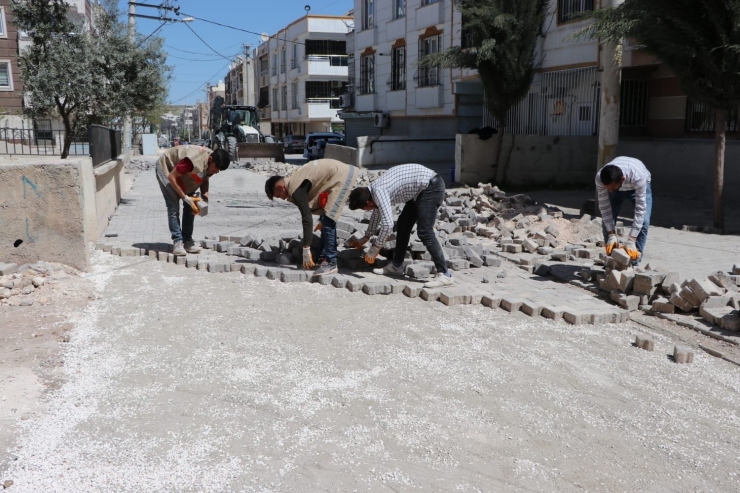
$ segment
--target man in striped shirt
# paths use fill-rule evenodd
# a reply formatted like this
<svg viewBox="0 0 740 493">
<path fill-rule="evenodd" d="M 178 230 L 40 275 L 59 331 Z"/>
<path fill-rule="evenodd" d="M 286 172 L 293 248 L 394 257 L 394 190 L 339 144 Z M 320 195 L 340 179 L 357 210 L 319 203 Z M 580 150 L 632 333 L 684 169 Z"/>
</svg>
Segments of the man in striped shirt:
<svg viewBox="0 0 740 493">
<path fill-rule="evenodd" d="M 433 171 L 419 164 L 406 164 L 392 167 L 368 187 L 358 187 L 351 192 L 348 205 L 351 210 L 361 209 L 373 212 L 364 238 L 350 242 L 350 246 L 360 248 L 369 241 L 373 234 L 380 229 L 365 257 L 365 261 L 372 264 L 392 231 L 394 224 L 392 206 L 405 203 L 402 213 L 398 218 L 396 244 L 393 258 L 389 264 L 377 273 L 394 276 L 404 276 L 403 263 L 413 227 L 416 223 L 418 236 L 432 257 L 437 271 L 436 279 L 424 285 L 428 288 L 436 288 L 453 285 L 453 279 L 447 268 L 443 251 L 434 231 L 438 210 L 445 198 L 445 181 Z"/>
<path fill-rule="evenodd" d="M 610 255 L 614 248 L 623 248 L 630 256 L 634 265 L 638 265 L 642 258 L 647 239 L 652 206 L 651 174 L 640 160 L 628 157 L 618 157 L 600 169 L 595 178 L 599 207 L 602 216 L 607 255 Z M 633 202 L 635 212 L 631 230 L 627 241 L 621 245 L 615 231 L 615 222 L 625 198 Z"/>
</svg>

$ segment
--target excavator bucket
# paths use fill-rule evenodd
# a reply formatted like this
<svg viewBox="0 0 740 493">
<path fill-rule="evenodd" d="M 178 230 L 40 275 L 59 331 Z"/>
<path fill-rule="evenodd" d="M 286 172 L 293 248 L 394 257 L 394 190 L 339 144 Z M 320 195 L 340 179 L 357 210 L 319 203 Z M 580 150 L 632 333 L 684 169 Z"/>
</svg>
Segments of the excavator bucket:
<svg viewBox="0 0 740 493">
<path fill-rule="evenodd" d="M 267 159 L 272 159 L 279 162 L 285 162 L 285 158 L 284 149 L 282 144 L 252 143 L 237 143 L 237 155 L 239 160 L 246 159 L 254 159 L 258 158 Z"/>
</svg>

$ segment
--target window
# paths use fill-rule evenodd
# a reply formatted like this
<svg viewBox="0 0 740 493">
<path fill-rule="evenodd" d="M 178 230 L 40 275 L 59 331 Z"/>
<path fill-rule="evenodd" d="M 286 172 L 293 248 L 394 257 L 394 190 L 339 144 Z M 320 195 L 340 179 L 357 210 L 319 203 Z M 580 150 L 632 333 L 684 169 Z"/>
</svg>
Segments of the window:
<svg viewBox="0 0 740 493">
<path fill-rule="evenodd" d="M 394 17 L 395 19 L 404 18 L 406 15 L 406 0 L 394 0 L 395 5 L 394 12 Z"/>
<path fill-rule="evenodd" d="M 419 67 L 417 83 L 418 87 L 434 86 L 440 84 L 440 69 L 439 65 L 434 67 Z M 419 58 L 431 54 L 437 53 L 441 52 L 442 34 L 419 39 Z"/>
<path fill-rule="evenodd" d="M 291 69 L 295 69 L 298 68 L 298 44 L 294 42 L 292 48 L 292 52 Z"/>
<path fill-rule="evenodd" d="M 283 110 L 287 110 L 287 85 L 283 85 L 281 89 L 282 90 L 281 97 L 281 109 Z"/>
<path fill-rule="evenodd" d="M 374 0 L 363 0 L 363 20 L 362 25 L 363 29 L 370 29 L 374 28 Z"/>
<path fill-rule="evenodd" d="M 273 87 L 272 92 L 272 103 L 271 105 L 274 111 L 278 110 L 279 106 L 278 97 L 278 89 Z"/>
<path fill-rule="evenodd" d="M 291 86 L 292 104 L 292 109 L 298 109 L 298 84 L 297 82 L 293 82 Z"/>
<path fill-rule="evenodd" d="M 5 11 L 5 7 L 0 7 L 0 38 L 7 38 L 6 20 Z"/>
<path fill-rule="evenodd" d="M 439 2 L 439 0 L 422 0 L 422 6 L 424 6 L 434 4 Z"/>
<path fill-rule="evenodd" d="M 265 75 L 268 73 L 269 69 L 269 61 L 267 57 L 265 57 L 260 59 L 260 75 Z"/>
<path fill-rule="evenodd" d="M 463 16 L 462 20 L 461 39 L 461 47 L 464 49 L 475 48 L 476 38 L 474 32 L 469 28 L 467 19 Z"/>
<path fill-rule="evenodd" d="M 715 111 L 701 103 L 690 100 L 687 101 L 686 128 L 686 132 L 715 132 Z M 738 108 L 727 111 L 727 127 L 726 131 L 733 132 L 738 130 Z"/>
<path fill-rule="evenodd" d="M 648 94 L 649 80 L 637 80 L 623 79 L 621 83 L 620 94 L 620 101 L 619 126 L 646 126 L 648 117 Z"/>
<path fill-rule="evenodd" d="M 374 53 L 369 55 L 363 55 L 361 58 L 361 71 L 360 94 L 371 94 L 375 93 L 375 62 Z"/>
<path fill-rule="evenodd" d="M 278 60 L 278 56 L 277 54 L 273 54 L 272 77 L 277 75 Z"/>
<path fill-rule="evenodd" d="M 280 57 L 280 73 L 283 74 L 286 72 L 286 51 L 284 46 L 281 50 Z"/>
<path fill-rule="evenodd" d="M 593 11 L 594 9 L 594 0 L 558 0 L 558 22 L 567 22 L 572 20 L 583 13 Z"/>
<path fill-rule="evenodd" d="M 0 91 L 13 91 L 13 86 L 11 64 L 10 60 L 0 60 Z"/>
<path fill-rule="evenodd" d="M 391 78 L 391 90 L 393 91 L 406 89 L 406 46 L 402 46 L 393 49 L 392 53 Z"/>
</svg>

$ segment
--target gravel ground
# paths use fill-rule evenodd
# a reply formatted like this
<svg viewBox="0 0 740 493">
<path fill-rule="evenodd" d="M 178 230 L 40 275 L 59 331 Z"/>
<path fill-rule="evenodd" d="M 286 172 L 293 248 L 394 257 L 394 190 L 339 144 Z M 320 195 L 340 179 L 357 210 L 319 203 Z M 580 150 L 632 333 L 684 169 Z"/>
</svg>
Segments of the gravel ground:
<svg viewBox="0 0 740 493">
<path fill-rule="evenodd" d="M 48 396 L 47 412 L 22 422 L 24 431 L 5 479 L 14 480 L 13 491 L 422 491 L 736 491 L 738 483 L 740 370 L 727 363 L 698 352 L 694 365 L 679 366 L 668 359 L 674 341 L 656 333 L 656 353 L 632 348 L 633 335 L 645 329 L 627 325 L 574 327 L 476 307 L 451 307 L 403 297 L 372 297 L 316 285 L 291 285 L 235 274 L 213 275 L 141 259 L 124 259 L 96 252 L 90 277 L 100 296 L 75 318 L 65 358 L 66 383 Z"/>
</svg>

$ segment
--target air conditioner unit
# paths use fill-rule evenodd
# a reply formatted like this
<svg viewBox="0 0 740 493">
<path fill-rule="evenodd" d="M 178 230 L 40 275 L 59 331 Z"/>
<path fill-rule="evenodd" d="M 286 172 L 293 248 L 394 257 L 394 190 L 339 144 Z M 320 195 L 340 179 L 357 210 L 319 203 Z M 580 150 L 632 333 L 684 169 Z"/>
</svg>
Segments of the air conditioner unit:
<svg viewBox="0 0 740 493">
<path fill-rule="evenodd" d="M 389 125 L 389 115 L 385 113 L 377 112 L 374 115 L 374 127 L 379 128 L 387 128 Z"/>
<path fill-rule="evenodd" d="M 352 98 L 350 94 L 343 94 L 339 96 L 339 102 L 341 107 L 344 108 L 348 108 L 352 106 Z"/>
</svg>

